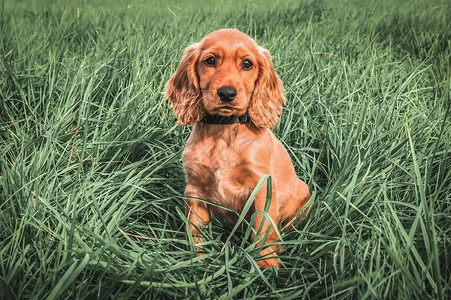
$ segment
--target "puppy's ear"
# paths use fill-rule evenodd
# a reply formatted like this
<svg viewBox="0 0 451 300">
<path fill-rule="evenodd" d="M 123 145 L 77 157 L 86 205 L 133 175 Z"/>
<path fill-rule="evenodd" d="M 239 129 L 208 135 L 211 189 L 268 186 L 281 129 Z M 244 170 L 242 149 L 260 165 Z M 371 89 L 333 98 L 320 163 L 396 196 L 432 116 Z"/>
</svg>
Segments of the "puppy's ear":
<svg viewBox="0 0 451 300">
<path fill-rule="evenodd" d="M 257 57 L 259 69 L 258 77 L 254 89 L 248 112 L 254 124 L 261 128 L 269 128 L 276 125 L 282 112 L 282 104 L 286 101 L 283 95 L 283 86 L 281 81 L 275 71 L 272 63 L 270 59 L 270 54 L 266 49 L 259 47 L 259 54 Z"/>
<path fill-rule="evenodd" d="M 171 98 L 171 106 L 173 109 L 174 113 L 178 118 L 178 122 L 182 125 L 186 125 L 191 126 L 202 119 L 203 115 L 203 110 L 201 102 L 201 94 L 196 66 L 200 51 L 199 50 L 198 44 L 193 44 L 187 48 L 176 72 L 169 80 L 166 85 L 165 99 Z"/>
</svg>

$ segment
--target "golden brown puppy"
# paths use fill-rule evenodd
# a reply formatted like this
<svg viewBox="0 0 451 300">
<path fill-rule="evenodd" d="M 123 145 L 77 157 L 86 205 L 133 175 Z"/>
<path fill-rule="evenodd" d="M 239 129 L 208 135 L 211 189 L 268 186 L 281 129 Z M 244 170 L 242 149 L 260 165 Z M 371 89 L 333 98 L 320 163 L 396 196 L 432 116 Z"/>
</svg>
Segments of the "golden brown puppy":
<svg viewBox="0 0 451 300">
<path fill-rule="evenodd" d="M 201 198 L 241 212 L 252 191 L 264 174 L 272 175 L 272 199 L 268 214 L 277 225 L 281 226 L 282 221 L 290 221 L 297 216 L 310 197 L 308 186 L 297 177 L 292 163 L 286 150 L 269 128 L 277 124 L 285 99 L 282 93 L 283 86 L 272 65 L 269 52 L 256 44 L 254 40 L 242 32 L 232 29 L 222 29 L 209 34 L 200 42 L 188 47 L 176 72 L 167 83 L 166 98 L 170 98 L 174 112 L 180 124 L 194 127 L 183 153 L 183 159 L 187 185 L 184 196 L 193 197 L 187 199 L 187 215 L 191 223 L 190 228 L 196 243 L 202 242 L 197 228 L 209 222 L 212 215 L 222 215 L 229 220 L 236 219 L 236 215 L 194 199 Z M 258 213 L 254 224 L 253 239 L 263 221 L 260 234 L 262 238 L 267 234 L 267 244 L 277 239 L 277 234 L 262 213 Z M 273 265 L 279 267 L 280 263 L 276 256 L 279 246 L 275 245 L 271 248 L 266 248 L 259 254 L 265 258 L 257 262 L 260 266 L 269 268 Z M 266 183 L 256 195 L 250 214 L 265 210 L 266 191 Z"/>
</svg>

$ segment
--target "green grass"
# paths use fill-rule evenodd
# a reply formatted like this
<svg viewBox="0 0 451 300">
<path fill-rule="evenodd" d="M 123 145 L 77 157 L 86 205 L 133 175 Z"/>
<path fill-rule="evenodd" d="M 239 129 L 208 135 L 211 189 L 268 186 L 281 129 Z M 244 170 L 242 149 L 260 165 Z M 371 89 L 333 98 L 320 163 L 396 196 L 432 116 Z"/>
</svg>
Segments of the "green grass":
<svg viewBox="0 0 451 300">
<path fill-rule="evenodd" d="M 451 5 L 449 1 L 291 1 L 261 1 L 245 4 L 238 0 L 196 4 L 173 1 L 158 2 L 58 1 L 2 1 L 0 12 L 0 298 L 65 299 L 105 298 L 198 299 L 275 298 L 293 299 L 328 298 L 450 299 L 451 295 L 451 149 L 450 75 Z M 248 232 L 214 221 L 205 228 L 205 262 L 199 263 L 189 242 L 183 201 L 184 179 L 181 154 L 191 128 L 178 126 L 162 94 L 166 82 L 175 70 L 185 48 L 213 30 L 232 26 L 249 34 L 272 53 L 273 63 L 285 86 L 287 105 L 274 132 L 289 151 L 299 177 L 309 183 L 315 212 L 299 224 L 296 229 L 282 235 L 281 270 L 261 270 L 255 265 L 260 250 L 247 238 Z"/>
</svg>

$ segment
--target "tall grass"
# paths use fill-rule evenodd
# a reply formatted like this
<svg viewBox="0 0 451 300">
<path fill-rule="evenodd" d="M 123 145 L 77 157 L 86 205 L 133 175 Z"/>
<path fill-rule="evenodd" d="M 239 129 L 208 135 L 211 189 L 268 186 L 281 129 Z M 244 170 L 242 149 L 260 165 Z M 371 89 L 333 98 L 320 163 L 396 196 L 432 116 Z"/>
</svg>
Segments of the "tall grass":
<svg viewBox="0 0 451 300">
<path fill-rule="evenodd" d="M 451 4 L 447 1 L 349 1 L 255 2 L 225 1 L 218 3 L 165 2 L 51 1 L 2 1 L 0 15 L 0 290 L 1 299 L 28 298 L 38 299 L 93 298 L 209 298 L 213 299 L 258 298 L 338 298 L 443 299 L 451 297 L 451 230 L 450 22 Z M 288 101 L 275 132 L 289 152 L 299 177 L 309 183 L 315 212 L 299 224 L 296 229 L 282 235 L 283 251 L 280 255 L 283 265 L 279 270 L 261 270 L 256 264 L 260 250 L 239 230 L 215 220 L 205 228 L 205 261 L 198 262 L 187 234 L 183 197 L 184 183 L 181 153 L 191 128 L 177 126 L 167 101 L 163 100 L 164 85 L 175 70 L 185 48 L 213 30 L 232 26 L 249 34 L 272 53 L 274 65 L 284 84 Z"/>
</svg>

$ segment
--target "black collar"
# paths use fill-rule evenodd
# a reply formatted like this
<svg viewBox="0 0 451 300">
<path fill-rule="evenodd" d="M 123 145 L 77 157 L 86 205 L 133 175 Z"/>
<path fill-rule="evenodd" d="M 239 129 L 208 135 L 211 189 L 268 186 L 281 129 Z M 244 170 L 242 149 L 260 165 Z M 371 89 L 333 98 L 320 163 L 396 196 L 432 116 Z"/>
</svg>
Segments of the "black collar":
<svg viewBox="0 0 451 300">
<path fill-rule="evenodd" d="M 251 119 L 247 113 L 242 115 L 238 116 L 233 115 L 228 117 L 219 115 L 214 115 L 206 114 L 205 113 L 203 119 L 200 121 L 206 124 L 213 124 L 222 125 L 239 123 L 242 124 L 246 124 L 250 123 Z"/>
</svg>

